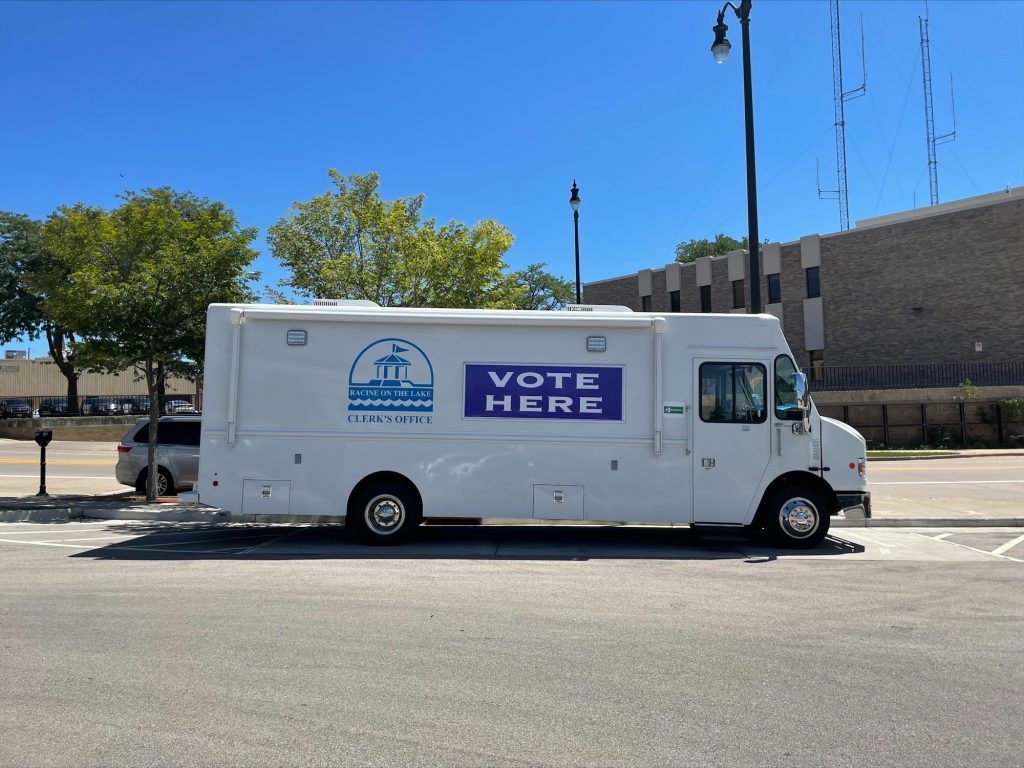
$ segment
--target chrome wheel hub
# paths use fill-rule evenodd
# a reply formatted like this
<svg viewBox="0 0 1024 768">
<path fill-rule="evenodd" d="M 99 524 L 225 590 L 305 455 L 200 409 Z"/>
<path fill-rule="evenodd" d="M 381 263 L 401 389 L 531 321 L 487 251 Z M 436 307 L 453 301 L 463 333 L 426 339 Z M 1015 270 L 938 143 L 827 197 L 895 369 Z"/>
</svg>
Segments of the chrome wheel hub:
<svg viewBox="0 0 1024 768">
<path fill-rule="evenodd" d="M 375 498 L 367 505 L 364 515 L 367 526 L 376 533 L 387 535 L 401 528 L 406 516 L 404 507 L 398 499 L 389 495 L 383 495 Z"/>
<path fill-rule="evenodd" d="M 813 534 L 819 524 L 819 517 L 817 509 L 809 500 L 802 498 L 794 498 L 785 503 L 780 511 L 780 522 L 782 527 L 787 534 L 795 538 L 804 538 Z"/>
</svg>

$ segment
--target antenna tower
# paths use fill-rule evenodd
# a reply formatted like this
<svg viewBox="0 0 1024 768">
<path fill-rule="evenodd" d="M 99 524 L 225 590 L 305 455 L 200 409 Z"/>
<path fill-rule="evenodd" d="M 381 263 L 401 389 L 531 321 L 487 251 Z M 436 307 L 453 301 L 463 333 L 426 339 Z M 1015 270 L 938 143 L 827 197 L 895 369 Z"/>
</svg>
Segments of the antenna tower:
<svg viewBox="0 0 1024 768">
<path fill-rule="evenodd" d="M 930 54 L 930 47 L 928 33 L 928 6 L 925 2 L 926 14 L 924 18 L 919 17 L 924 93 L 930 198 L 930 204 L 935 205 L 939 202 L 938 191 L 936 145 L 950 142 L 956 139 L 955 103 L 953 99 L 953 89 L 952 72 L 950 76 L 950 84 L 953 125 L 952 131 L 937 137 L 935 133 Z"/>
<path fill-rule="evenodd" d="M 838 186 L 836 190 L 823 190 L 820 185 L 820 175 L 818 179 L 818 194 L 820 199 L 837 199 L 839 203 L 841 231 L 849 230 L 848 190 L 847 173 L 845 125 L 845 102 L 862 96 L 866 93 L 866 65 L 864 51 L 863 20 L 861 16 L 861 41 L 862 85 L 849 91 L 843 91 L 843 84 L 839 0 L 830 0 L 830 11 L 834 98 L 836 161 Z"/>
</svg>

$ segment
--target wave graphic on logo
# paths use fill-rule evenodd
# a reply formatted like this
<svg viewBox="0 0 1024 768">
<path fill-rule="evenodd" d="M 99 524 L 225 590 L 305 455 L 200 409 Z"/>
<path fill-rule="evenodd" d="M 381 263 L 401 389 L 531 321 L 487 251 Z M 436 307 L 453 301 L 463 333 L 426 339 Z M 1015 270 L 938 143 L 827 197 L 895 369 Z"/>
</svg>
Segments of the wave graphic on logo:
<svg viewBox="0 0 1024 768">
<path fill-rule="evenodd" d="M 366 347 L 357 357 L 350 372 L 349 381 L 349 411 L 402 412 L 426 413 L 433 411 L 433 370 L 428 358 L 419 347 L 404 339 L 390 338 L 376 341 Z"/>
</svg>

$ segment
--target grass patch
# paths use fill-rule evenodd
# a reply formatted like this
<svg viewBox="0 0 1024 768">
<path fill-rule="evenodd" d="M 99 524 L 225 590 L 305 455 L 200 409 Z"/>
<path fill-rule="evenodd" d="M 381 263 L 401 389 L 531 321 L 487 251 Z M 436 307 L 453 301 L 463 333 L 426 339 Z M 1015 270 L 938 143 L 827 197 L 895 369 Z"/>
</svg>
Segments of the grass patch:
<svg viewBox="0 0 1024 768">
<path fill-rule="evenodd" d="M 867 453 L 867 459 L 890 458 L 907 458 L 937 456 L 952 456 L 958 453 L 956 451 L 946 450 L 869 450 Z"/>
</svg>

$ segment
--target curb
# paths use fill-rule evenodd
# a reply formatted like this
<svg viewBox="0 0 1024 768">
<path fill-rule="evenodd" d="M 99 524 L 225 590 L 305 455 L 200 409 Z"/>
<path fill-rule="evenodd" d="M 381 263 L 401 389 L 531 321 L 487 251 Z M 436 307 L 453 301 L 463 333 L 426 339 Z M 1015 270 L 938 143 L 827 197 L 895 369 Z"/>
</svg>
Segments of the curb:
<svg viewBox="0 0 1024 768">
<path fill-rule="evenodd" d="M 127 509 L 96 510 L 77 506 L 38 509 L 16 508 L 0 509 L 0 522 L 13 523 L 19 522 L 56 523 L 86 520 L 119 520 L 143 522 L 195 522 L 215 524 L 247 522 L 254 522 L 251 516 L 232 515 L 220 510 L 179 509 L 153 512 Z M 1024 527 L 1024 518 L 900 518 L 841 519 L 835 517 L 830 523 L 830 529 L 849 528 L 941 528 L 976 527 L 1017 528 Z"/>
<path fill-rule="evenodd" d="M 938 528 L 961 527 L 1024 527 L 1024 518 L 955 518 L 951 519 L 933 518 L 873 518 L 869 519 L 856 519 L 852 520 L 834 519 L 830 524 L 830 529 L 839 528 L 884 528 L 895 527 L 899 528 L 910 527 Z"/>
</svg>

